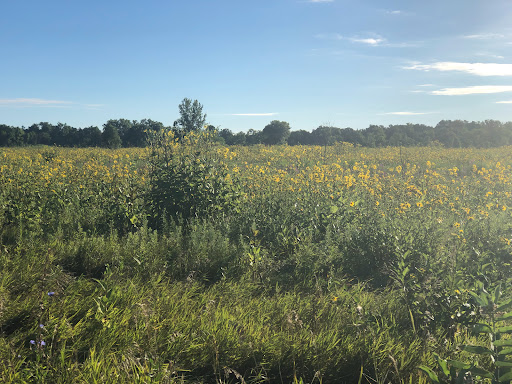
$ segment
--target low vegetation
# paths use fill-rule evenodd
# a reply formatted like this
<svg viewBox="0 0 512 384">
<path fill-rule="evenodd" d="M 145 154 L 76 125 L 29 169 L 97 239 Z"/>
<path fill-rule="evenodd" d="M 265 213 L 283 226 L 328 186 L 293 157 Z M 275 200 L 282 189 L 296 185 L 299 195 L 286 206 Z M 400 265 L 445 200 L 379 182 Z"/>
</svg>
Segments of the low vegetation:
<svg viewBox="0 0 512 384">
<path fill-rule="evenodd" d="M 375 149 L 343 144 L 327 146 L 222 146 L 197 133 L 176 137 L 172 131 L 155 132 L 147 148 L 103 149 L 99 148 L 71 149 L 44 146 L 0 149 L 0 381 L 6 383 L 348 383 L 506 382 L 510 379 L 510 280 L 512 265 L 512 148 L 484 149 L 446 149 L 439 146 L 410 149 L 394 147 Z"/>
</svg>

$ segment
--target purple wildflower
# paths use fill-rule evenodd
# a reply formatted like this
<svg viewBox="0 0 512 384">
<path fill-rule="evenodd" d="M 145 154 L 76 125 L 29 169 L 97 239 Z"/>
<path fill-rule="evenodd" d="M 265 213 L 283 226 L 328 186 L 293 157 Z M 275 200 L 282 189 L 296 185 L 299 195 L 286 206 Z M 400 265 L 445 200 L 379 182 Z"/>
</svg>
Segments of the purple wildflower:
<svg viewBox="0 0 512 384">
<path fill-rule="evenodd" d="M 46 345 L 45 341 L 40 341 L 39 345 L 41 346 L 45 346 Z"/>
<path fill-rule="evenodd" d="M 48 292 L 48 296 L 54 296 L 55 294 L 55 292 L 51 291 L 52 292 Z"/>
<path fill-rule="evenodd" d="M 31 340 L 28 342 L 32 345 L 35 345 L 35 340 Z"/>
</svg>

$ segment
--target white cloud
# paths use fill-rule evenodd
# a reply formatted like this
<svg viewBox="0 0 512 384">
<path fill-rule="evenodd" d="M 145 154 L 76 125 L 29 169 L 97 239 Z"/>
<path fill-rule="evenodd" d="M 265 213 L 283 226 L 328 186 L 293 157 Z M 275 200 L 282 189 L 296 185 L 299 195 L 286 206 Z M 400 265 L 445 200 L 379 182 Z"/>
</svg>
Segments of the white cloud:
<svg viewBox="0 0 512 384">
<path fill-rule="evenodd" d="M 379 46 L 380 47 L 404 48 L 411 47 L 417 47 L 421 44 L 417 43 L 410 43 L 406 42 L 398 43 L 391 43 L 385 38 L 377 34 L 373 34 L 367 37 L 359 36 L 361 35 L 346 36 L 336 33 L 320 33 L 313 36 L 319 39 L 340 40 L 349 41 L 353 43 L 359 44 L 363 44 L 375 47 Z"/>
<path fill-rule="evenodd" d="M 234 116 L 273 116 L 279 114 L 277 113 L 236 113 L 234 114 L 229 114 L 227 115 Z"/>
<path fill-rule="evenodd" d="M 496 86 L 475 86 L 456 88 L 445 88 L 440 90 L 432 91 L 431 94 L 436 95 L 461 95 L 484 94 L 488 94 L 508 92 L 512 92 L 512 86 Z"/>
<path fill-rule="evenodd" d="M 98 110 L 105 106 L 104 104 L 83 104 L 69 101 L 57 100 L 44 99 L 36 98 L 14 98 L 10 99 L 0 99 L 0 107 L 5 107 L 28 108 L 32 107 L 47 108 L 81 108 Z"/>
<path fill-rule="evenodd" d="M 314 3 L 325 3 L 334 2 L 334 0 L 310 0 L 307 2 Z"/>
<path fill-rule="evenodd" d="M 504 56 L 498 55 L 492 53 L 486 52 L 478 52 L 474 54 L 477 56 L 484 57 L 492 59 L 504 59 Z"/>
<path fill-rule="evenodd" d="M 508 100 L 510 101 L 499 101 L 495 103 L 499 104 L 512 104 L 512 100 Z"/>
<path fill-rule="evenodd" d="M 379 9 L 378 11 L 384 14 L 389 15 L 392 17 L 395 16 L 409 16 L 414 15 L 414 13 L 408 10 L 396 9 Z"/>
<path fill-rule="evenodd" d="M 468 35 L 463 36 L 463 38 L 470 39 L 476 39 L 480 40 L 485 39 L 500 39 L 505 38 L 505 35 L 501 34 L 493 33 L 484 33 L 480 34 L 476 34 Z"/>
<path fill-rule="evenodd" d="M 438 62 L 431 64 L 416 64 L 406 67 L 402 67 L 405 69 L 427 71 L 435 70 L 440 71 L 456 71 L 463 72 L 479 76 L 512 76 L 512 64 L 486 63 L 471 63 L 449 62 Z"/>
<path fill-rule="evenodd" d="M 383 113 L 383 115 L 394 115 L 403 116 L 407 116 L 422 115 L 429 114 L 432 112 L 414 112 L 406 111 L 403 111 L 399 112 L 393 112 Z"/>
<path fill-rule="evenodd" d="M 435 85 L 433 84 L 422 84 L 418 85 L 418 87 L 431 87 Z"/>
<path fill-rule="evenodd" d="M 383 37 L 367 38 L 352 37 L 348 39 L 355 43 L 360 43 L 375 46 L 381 45 L 381 44 L 386 42 L 386 39 L 382 38 Z"/>
<path fill-rule="evenodd" d="M 354 43 L 358 43 L 376 46 L 386 42 L 386 39 L 376 34 L 374 37 L 365 37 L 355 36 L 349 37 L 336 33 L 323 33 L 321 34 L 316 34 L 315 37 L 320 39 L 343 40 L 347 40 Z"/>
<path fill-rule="evenodd" d="M 49 100 L 33 98 L 16 98 L 14 99 L 0 99 L 0 105 L 25 106 L 59 106 L 73 104 L 72 102 L 67 101 L 53 100 Z"/>
</svg>

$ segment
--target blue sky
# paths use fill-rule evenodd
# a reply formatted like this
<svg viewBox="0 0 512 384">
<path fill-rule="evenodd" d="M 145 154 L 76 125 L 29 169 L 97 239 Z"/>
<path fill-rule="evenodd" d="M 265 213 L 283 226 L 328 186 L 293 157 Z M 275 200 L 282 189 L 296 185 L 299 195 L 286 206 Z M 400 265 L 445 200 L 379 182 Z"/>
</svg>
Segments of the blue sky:
<svg viewBox="0 0 512 384">
<path fill-rule="evenodd" d="M 323 125 L 361 129 L 373 124 L 423 123 L 433 125 L 444 119 L 512 121 L 512 2 L 508 0 L 393 1 L 371 0 L 167 0 L 125 1 L 18 0 L 0 2 L 0 124 L 25 126 L 42 121 L 66 123 L 76 127 L 101 126 L 109 119 L 125 118 L 133 120 L 148 118 L 170 125 L 178 116 L 178 105 L 184 97 L 200 100 L 210 124 L 235 131 L 260 130 L 273 119 L 288 121 L 293 130 L 310 130 Z"/>
</svg>

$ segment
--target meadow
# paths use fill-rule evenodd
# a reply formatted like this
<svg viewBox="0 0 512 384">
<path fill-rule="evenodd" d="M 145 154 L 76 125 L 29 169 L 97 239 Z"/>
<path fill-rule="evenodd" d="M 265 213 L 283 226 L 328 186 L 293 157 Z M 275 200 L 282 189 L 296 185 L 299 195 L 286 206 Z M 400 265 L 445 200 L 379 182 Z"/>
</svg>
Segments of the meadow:
<svg viewBox="0 0 512 384">
<path fill-rule="evenodd" d="M 148 148 L 118 149 L 77 149 L 49 147 L 0 148 L 0 382 L 9 383 L 355 383 L 510 382 L 512 361 L 510 280 L 512 255 L 512 147 L 485 149 L 448 149 L 438 146 L 410 148 L 363 148 L 341 143 L 331 146 L 219 146 L 197 138 L 186 142 L 162 135 Z"/>
</svg>

